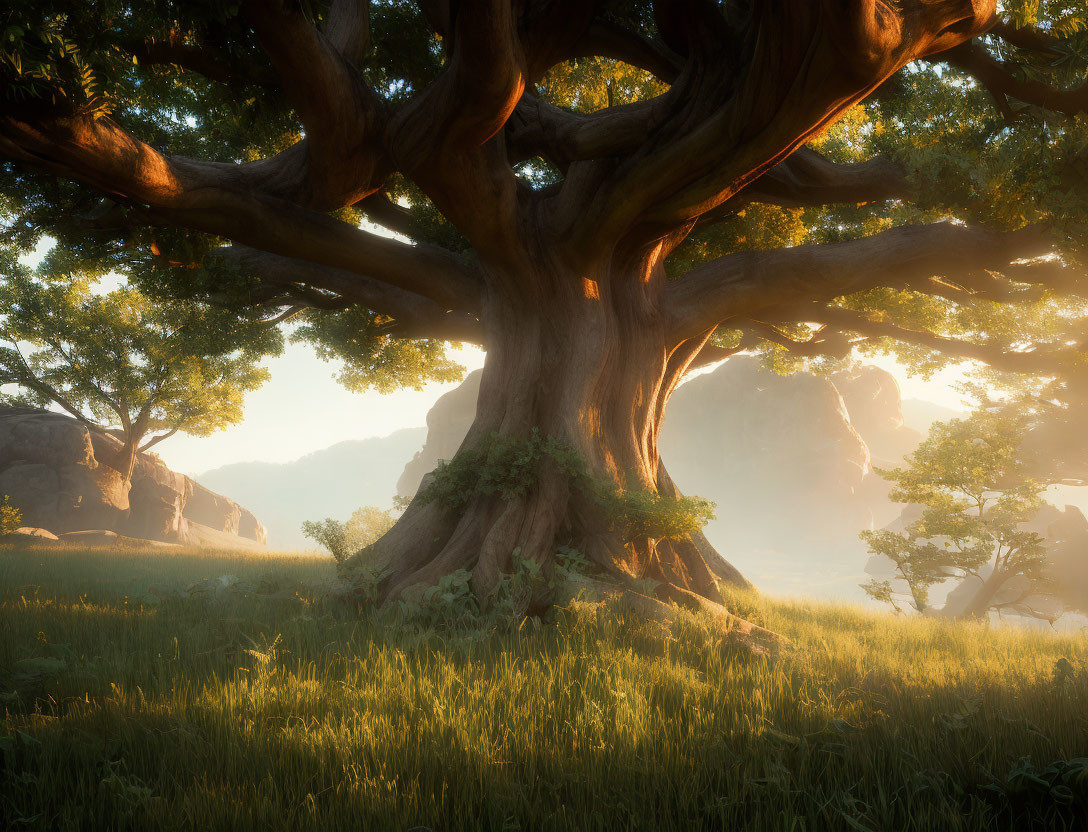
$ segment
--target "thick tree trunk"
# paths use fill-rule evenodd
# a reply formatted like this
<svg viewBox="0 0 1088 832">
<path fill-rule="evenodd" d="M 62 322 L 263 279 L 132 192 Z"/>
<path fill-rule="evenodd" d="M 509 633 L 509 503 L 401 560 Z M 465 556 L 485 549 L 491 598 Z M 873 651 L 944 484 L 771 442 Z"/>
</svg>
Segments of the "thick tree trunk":
<svg viewBox="0 0 1088 832">
<path fill-rule="evenodd" d="M 487 312 L 488 346 L 475 420 L 462 446 L 462 452 L 485 446 L 495 438 L 526 439 L 536 432 L 578 452 L 593 481 L 626 491 L 645 490 L 679 496 L 658 454 L 658 437 L 667 400 L 705 339 L 671 346 L 648 287 L 664 278 L 644 264 L 645 279 L 575 276 L 551 262 L 554 270 L 543 275 L 537 265 L 530 281 L 495 281 L 512 289 L 490 299 Z M 496 495 L 475 495 L 455 513 L 437 502 L 416 498 L 390 533 L 346 563 L 384 576 L 379 591 L 386 600 L 435 583 L 444 575 L 460 569 L 471 571 L 474 592 L 484 599 L 512 567 L 514 553 L 536 562 L 550 575 L 558 544 L 576 547 L 608 578 L 620 584 L 645 577 L 657 582 L 659 598 L 697 605 L 702 598 L 721 602 L 715 573 L 746 587 L 747 582 L 721 559 L 702 535 L 675 540 L 625 540 L 590 488 L 580 486 L 546 455 L 539 463 L 534 487 L 509 500 Z M 522 286 L 535 294 L 518 294 Z"/>
</svg>

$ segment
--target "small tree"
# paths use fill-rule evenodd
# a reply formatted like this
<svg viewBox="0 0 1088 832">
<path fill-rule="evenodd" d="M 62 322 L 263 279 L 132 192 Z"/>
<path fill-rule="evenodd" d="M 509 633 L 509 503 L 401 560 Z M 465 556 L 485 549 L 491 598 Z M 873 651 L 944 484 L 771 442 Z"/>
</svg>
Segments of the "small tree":
<svg viewBox="0 0 1088 832">
<path fill-rule="evenodd" d="M 329 518 L 319 521 L 305 521 L 302 525 L 303 534 L 317 542 L 328 550 L 339 563 L 360 550 L 372 544 L 388 531 L 395 524 L 395 518 L 390 511 L 368 506 L 357 509 L 346 523 Z"/>
<path fill-rule="evenodd" d="M 931 612 L 929 589 L 948 580 L 977 579 L 979 588 L 958 615 L 977 618 L 995 609 L 1020 605 L 1043 588 L 1045 557 L 1044 539 L 1023 527 L 1039 510 L 1045 485 L 1027 476 L 1019 451 L 1025 428 L 1024 419 L 1016 413 L 981 410 L 968 419 L 936 424 L 905 467 L 878 472 L 895 484 L 890 496 L 894 501 L 922 505 L 922 515 L 900 532 L 880 530 L 861 533 L 873 553 L 887 556 L 910 594 L 913 607 L 923 613 Z M 899 607 L 892 581 L 873 580 L 862 588 L 873 598 Z M 1001 594 L 1016 579 L 1017 594 L 1010 600 Z"/>
<path fill-rule="evenodd" d="M 155 302 L 132 288 L 123 288 L 104 294 L 94 294 L 90 280 L 77 278 L 54 279 L 44 271 L 12 269 L 0 289 L 0 340 L 0 384 L 15 384 L 20 392 L 0 397 L 2 401 L 45 407 L 55 403 L 93 431 L 117 430 L 123 445 L 113 465 L 129 482 L 137 455 L 180 431 L 201 437 L 242 420 L 244 395 L 266 382 L 269 373 L 257 364 L 262 355 L 278 352 L 282 338 L 276 330 L 196 303 Z"/>
<path fill-rule="evenodd" d="M 20 510 L 11 503 L 8 495 L 4 495 L 0 503 L 0 535 L 5 535 L 15 531 L 21 526 L 22 514 Z"/>
</svg>

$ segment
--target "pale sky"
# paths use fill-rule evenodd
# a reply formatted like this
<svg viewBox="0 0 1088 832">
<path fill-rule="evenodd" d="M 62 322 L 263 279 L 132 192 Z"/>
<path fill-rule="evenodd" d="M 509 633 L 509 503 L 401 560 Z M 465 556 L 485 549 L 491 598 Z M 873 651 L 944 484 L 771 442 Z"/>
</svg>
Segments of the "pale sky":
<svg viewBox="0 0 1088 832">
<path fill-rule="evenodd" d="M 388 394 L 348 392 L 335 381 L 336 364 L 321 361 L 307 345 L 289 344 L 281 356 L 265 362 L 272 376 L 265 386 L 246 397 L 245 422 L 202 439 L 180 434 L 160 444 L 155 450 L 172 469 L 192 475 L 235 462 L 251 461 L 286 462 L 345 440 L 385 436 L 403 428 L 425 426 L 427 411 L 442 394 L 456 387 L 456 383 L 431 383 L 419 391 L 408 389 Z M 483 352 L 476 347 L 467 347 L 453 351 L 453 357 L 470 371 L 483 365 Z"/>
</svg>

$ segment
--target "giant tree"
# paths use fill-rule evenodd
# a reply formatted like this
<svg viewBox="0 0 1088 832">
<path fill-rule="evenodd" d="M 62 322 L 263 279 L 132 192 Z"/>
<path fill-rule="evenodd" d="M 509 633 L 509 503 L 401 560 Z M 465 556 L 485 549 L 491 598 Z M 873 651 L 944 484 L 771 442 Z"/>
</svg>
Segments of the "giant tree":
<svg viewBox="0 0 1088 832">
<path fill-rule="evenodd" d="M 955 326 L 925 305 L 928 298 L 965 310 L 1078 289 L 1068 233 L 1029 203 L 1018 216 L 989 216 L 955 169 L 917 161 L 935 148 L 910 147 L 903 160 L 863 155 L 896 137 L 933 134 L 965 96 L 972 111 L 967 134 L 1017 160 L 1018 120 L 1069 118 L 1050 133 L 1073 143 L 1087 94 L 1057 88 L 1082 67 L 1075 9 L 988 0 L 600 0 L 422 0 L 418 2 L 244 0 L 238 8 L 203 2 L 139 4 L 116 0 L 82 4 L 51 1 L 10 6 L 0 69 L 0 144 L 13 234 L 47 224 L 63 245 L 102 261 L 146 250 L 161 289 L 303 317 L 306 337 L 380 375 L 398 366 L 417 380 L 443 364 L 442 341 L 478 342 L 488 351 L 475 419 L 463 449 L 485 459 L 488 447 L 545 437 L 556 452 L 537 455 L 519 489 L 470 489 L 454 509 L 422 493 L 366 556 L 388 598 L 466 568 L 478 593 L 488 594 L 517 553 L 549 570 L 558 539 L 575 546 L 609 576 L 653 578 L 664 598 L 718 598 L 713 573 L 722 561 L 699 536 L 631 541 L 610 517 L 589 482 L 670 499 L 678 493 L 659 459 L 657 437 L 670 393 L 692 367 L 768 342 L 802 354 L 835 353 L 889 337 L 952 355 L 1020 361 L 1019 350 L 986 341 L 984 325 Z M 820 212 L 798 236 L 762 234 L 760 220 L 812 209 Z M 870 96 L 888 117 L 841 133 L 834 125 Z M 1050 214 L 1076 214 L 1076 198 L 1056 187 Z M 380 235 L 363 218 L 400 234 Z M 1045 218 L 1056 235 L 1029 225 Z"/>
</svg>

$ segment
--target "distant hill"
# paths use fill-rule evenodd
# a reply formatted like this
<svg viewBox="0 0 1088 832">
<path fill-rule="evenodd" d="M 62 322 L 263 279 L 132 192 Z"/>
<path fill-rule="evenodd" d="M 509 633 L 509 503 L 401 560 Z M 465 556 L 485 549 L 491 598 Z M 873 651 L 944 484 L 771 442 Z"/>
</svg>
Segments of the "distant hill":
<svg viewBox="0 0 1088 832">
<path fill-rule="evenodd" d="M 408 462 L 423 444 L 427 430 L 421 427 L 401 430 L 385 437 L 345 441 L 287 463 L 248 462 L 226 465 L 194 477 L 200 484 L 226 495 L 250 509 L 266 527 L 269 547 L 279 549 L 318 548 L 300 533 L 301 522 L 331 517 L 345 521 L 355 509 L 365 505 L 389 507 L 396 490 L 396 481 Z"/>
<path fill-rule="evenodd" d="M 928 432 L 930 427 L 934 422 L 943 421 L 966 416 L 968 412 L 963 409 L 952 408 L 925 400 L 908 398 L 902 400 L 902 409 L 904 421 L 906 425 L 919 431 L 924 437 Z"/>
</svg>

